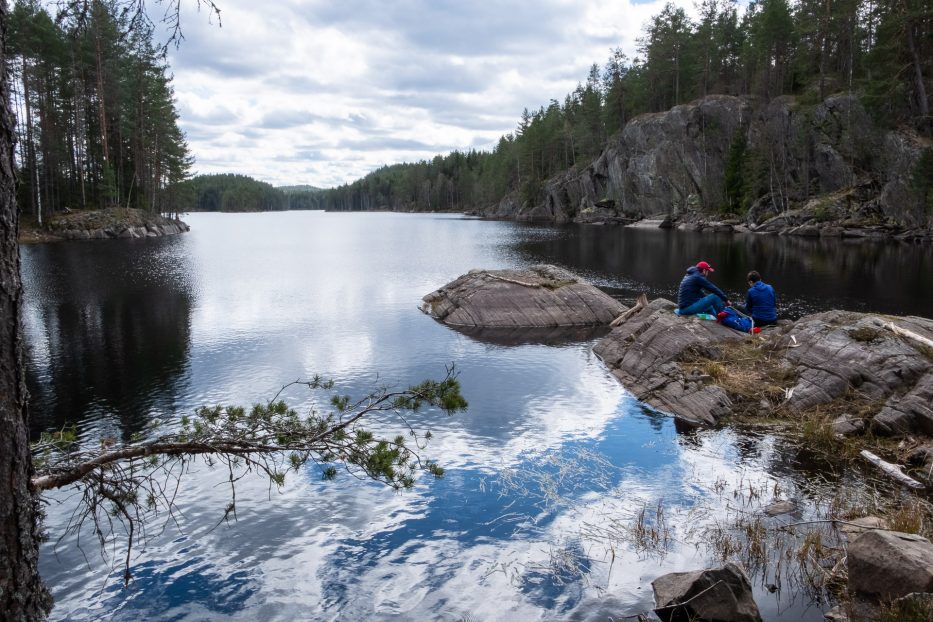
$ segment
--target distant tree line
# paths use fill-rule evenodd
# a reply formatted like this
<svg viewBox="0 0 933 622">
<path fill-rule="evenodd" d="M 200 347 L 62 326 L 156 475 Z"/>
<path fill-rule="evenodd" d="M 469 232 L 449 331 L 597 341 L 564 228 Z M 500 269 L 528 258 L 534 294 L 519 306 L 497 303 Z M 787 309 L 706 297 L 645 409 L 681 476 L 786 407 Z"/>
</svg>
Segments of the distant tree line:
<svg viewBox="0 0 933 622">
<path fill-rule="evenodd" d="M 16 164 L 18 171 L 18 202 L 21 212 L 41 221 L 49 214 L 67 208 L 137 207 L 152 212 L 178 212 L 177 183 L 186 177 L 192 161 L 178 121 L 168 68 L 160 51 L 153 45 L 152 26 L 132 20 L 133 14 L 107 0 L 91 0 L 82 4 L 80 10 L 54 19 L 38 0 L 17 0 L 9 14 L 7 47 L 4 54 L 16 120 Z"/>
<path fill-rule="evenodd" d="M 294 209 L 320 209 L 320 190 L 309 186 L 295 186 L 278 188 L 245 175 L 235 174 L 214 174 L 210 175 L 200 175 L 180 183 L 177 191 L 187 211 L 255 212 Z"/>
<path fill-rule="evenodd" d="M 491 204 L 512 192 L 522 201 L 540 201 L 543 180 L 576 166 L 588 164 L 605 147 L 607 139 L 638 114 L 661 111 L 709 94 L 760 96 L 765 102 L 780 95 L 797 95 L 800 102 L 813 104 L 837 91 L 857 92 L 882 125 L 910 125 L 926 136 L 933 134 L 930 108 L 933 68 L 933 0 L 754 0 L 741 12 L 736 0 L 699 0 L 696 20 L 670 3 L 646 25 L 633 60 L 616 48 L 602 69 L 594 63 L 584 81 L 560 103 L 557 99 L 535 111 L 524 110 L 516 131 L 502 136 L 492 152 L 456 152 L 427 161 L 382 167 L 359 180 L 325 192 L 321 205 L 327 209 L 350 210 L 387 209 L 413 211 L 447 210 L 458 211 Z M 744 143 L 735 145 L 729 159 L 735 167 L 742 164 Z M 737 172 L 732 173 L 733 187 L 738 183 Z"/>
</svg>

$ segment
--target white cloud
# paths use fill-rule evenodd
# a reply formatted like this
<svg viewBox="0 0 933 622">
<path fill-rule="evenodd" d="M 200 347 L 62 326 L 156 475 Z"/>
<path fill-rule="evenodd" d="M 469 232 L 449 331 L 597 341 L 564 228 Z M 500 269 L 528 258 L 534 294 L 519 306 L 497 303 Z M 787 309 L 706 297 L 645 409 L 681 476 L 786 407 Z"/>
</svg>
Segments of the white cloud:
<svg viewBox="0 0 933 622">
<path fill-rule="evenodd" d="M 182 19 L 186 40 L 170 57 L 183 128 L 187 133 L 198 173 L 242 172 L 277 185 L 305 183 L 327 187 L 351 181 L 382 165 L 424 159 L 456 149 L 491 148 L 502 134 L 514 130 L 523 108 L 536 109 L 552 99 L 562 100 L 584 78 L 593 62 L 604 65 L 611 48 L 620 47 L 633 58 L 643 24 L 663 7 L 662 1 L 609 0 L 473 3 L 428 0 L 328 2 L 321 0 L 257 3 L 246 0 L 221 0 L 222 29 L 188 4 Z M 676 1 L 692 13 L 692 1 Z"/>
</svg>

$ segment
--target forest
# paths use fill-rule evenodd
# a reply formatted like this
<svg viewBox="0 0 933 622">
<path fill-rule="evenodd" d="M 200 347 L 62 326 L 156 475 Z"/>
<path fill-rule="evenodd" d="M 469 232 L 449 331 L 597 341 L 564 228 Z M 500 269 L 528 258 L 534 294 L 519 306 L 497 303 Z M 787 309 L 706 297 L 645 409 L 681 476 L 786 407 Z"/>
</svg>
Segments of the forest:
<svg viewBox="0 0 933 622">
<path fill-rule="evenodd" d="M 908 126 L 923 136 L 931 137 L 930 95 L 933 66 L 933 0 L 753 0 L 743 11 L 736 0 L 698 0 L 696 19 L 671 3 L 645 25 L 634 59 L 616 48 L 602 67 L 594 63 L 584 81 L 560 101 L 554 99 L 537 110 L 524 110 L 515 131 L 502 136 L 492 151 L 458 151 L 426 161 L 381 167 L 358 181 L 327 191 L 322 204 L 326 209 L 351 210 L 388 209 L 411 211 L 463 211 L 494 203 L 511 193 L 531 204 L 541 200 L 542 182 L 559 173 L 588 164 L 629 120 L 643 113 L 660 112 L 711 94 L 741 95 L 763 103 L 788 94 L 804 105 L 814 105 L 832 93 L 847 92 L 857 95 L 881 127 Z M 755 196 L 743 196 L 741 189 L 742 167 L 755 165 L 736 143 L 731 154 L 723 207 L 738 211 L 747 209 Z"/>
<path fill-rule="evenodd" d="M 106 1 L 85 2 L 82 9 L 55 20 L 37 0 L 19 0 L 9 14 L 6 58 L 13 108 L 16 113 L 16 153 L 18 180 L 18 204 L 24 217 L 40 223 L 52 213 L 68 209 L 93 209 L 117 206 L 140 208 L 152 213 L 181 212 L 178 183 L 186 178 L 193 161 L 178 123 L 169 70 L 161 50 L 154 47 L 151 26 L 131 19 L 133 15 Z"/>
<path fill-rule="evenodd" d="M 293 186 L 278 188 L 245 175 L 237 174 L 213 174 L 196 176 L 179 184 L 175 194 L 182 198 L 187 211 L 253 212 L 258 211 L 272 211 L 294 209 L 320 209 L 320 190 L 309 186 Z"/>
</svg>

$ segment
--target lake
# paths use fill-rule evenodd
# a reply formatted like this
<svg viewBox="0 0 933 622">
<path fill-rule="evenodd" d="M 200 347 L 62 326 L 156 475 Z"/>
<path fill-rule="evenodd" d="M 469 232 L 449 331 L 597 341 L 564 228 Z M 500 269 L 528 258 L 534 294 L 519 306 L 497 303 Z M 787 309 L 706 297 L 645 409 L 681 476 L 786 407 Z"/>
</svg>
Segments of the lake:
<svg viewBox="0 0 933 622">
<path fill-rule="evenodd" d="M 339 393 L 360 396 L 379 385 L 402 386 L 442 374 L 455 363 L 470 409 L 449 419 L 436 412 L 419 413 L 411 423 L 434 434 L 425 453 L 447 469 L 443 480 L 421 479 L 413 490 L 400 493 L 343 474 L 324 482 L 316 465 L 290 475 L 281 491 L 259 476 L 244 477 L 237 489 L 237 522 L 222 521 L 229 496 L 226 473 L 195 461 L 181 481 L 177 515 L 161 513 L 149 522 L 146 545 L 133 550 L 131 583 L 122 587 L 123 537 L 101 549 L 92 531 L 65 532 L 77 499 L 68 489 L 46 496 L 48 542 L 42 546 L 41 570 L 56 599 L 53 620 L 280 620 L 433 619 L 452 620 L 617 619 L 652 607 L 651 580 L 662 574 L 716 563 L 703 535 L 729 522 L 736 509 L 779 498 L 797 499 L 801 509 L 793 520 L 821 515 L 820 498 L 842 486 L 869 492 L 879 485 L 855 473 L 827 473 L 817 458 L 771 435 L 722 430 L 679 433 L 670 418 L 638 402 L 615 381 L 592 352 L 593 336 L 511 343 L 472 337 L 443 326 L 417 310 L 421 297 L 472 268 L 515 268 L 546 262 L 570 268 L 626 302 L 641 292 L 672 297 L 686 267 L 702 259 L 716 267 L 715 282 L 742 299 L 745 272 L 756 268 L 778 290 L 780 311 L 786 318 L 828 308 L 933 316 L 933 251 L 929 246 L 586 226 L 540 226 L 429 214 L 286 212 L 277 214 L 189 214 L 190 233 L 166 238 L 22 246 L 32 434 L 76 423 L 82 443 L 149 433 L 155 419 L 169 426 L 203 404 L 250 404 L 270 399 L 285 383 L 319 374 L 332 378 Z M 790 586 L 770 591 L 781 570 L 762 568 L 751 576 L 765 620 L 821 620 L 826 603 Z M 321 408 L 327 397 L 291 388 L 283 396 L 298 409 Z M 659 537 L 643 538 L 646 523 Z"/>
</svg>

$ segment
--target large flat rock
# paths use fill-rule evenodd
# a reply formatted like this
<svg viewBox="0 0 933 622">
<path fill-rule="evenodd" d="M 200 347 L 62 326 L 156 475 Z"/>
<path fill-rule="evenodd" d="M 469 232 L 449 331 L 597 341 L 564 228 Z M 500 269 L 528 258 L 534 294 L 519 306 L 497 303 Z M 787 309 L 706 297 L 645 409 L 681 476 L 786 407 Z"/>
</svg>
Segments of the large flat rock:
<svg viewBox="0 0 933 622">
<path fill-rule="evenodd" d="M 750 337 L 710 321 L 674 315 L 674 303 L 658 298 L 622 323 L 593 348 L 620 382 L 640 399 L 692 424 L 714 424 L 720 417 L 742 409 L 763 412 L 778 406 L 799 414 L 830 404 L 838 406 L 862 404 L 873 410 L 870 421 L 844 419 L 858 427 L 849 434 L 870 429 L 877 434 L 893 436 L 933 435 L 933 320 L 916 317 L 897 317 L 838 311 L 829 311 L 810 315 L 754 339 L 762 355 L 762 369 L 735 367 L 730 343 Z M 685 365 L 684 361 L 701 359 L 723 363 L 717 370 L 722 375 L 760 373 L 766 381 L 771 371 L 788 379 L 780 385 L 780 397 L 768 396 L 766 383 L 756 384 L 742 394 L 728 393 L 721 385 L 730 378 L 713 378 L 698 372 L 698 365 Z"/>
<path fill-rule="evenodd" d="M 929 406 L 933 392 L 933 349 L 924 343 L 933 340 L 933 320 L 916 317 L 893 317 L 837 311 L 829 311 L 800 318 L 774 346 L 799 373 L 799 378 L 786 405 L 800 412 L 848 396 L 885 405 L 872 421 L 872 429 L 877 433 L 891 435 L 918 433 L 930 435 L 933 431 L 933 412 Z"/>
<path fill-rule="evenodd" d="M 690 424 L 714 424 L 718 418 L 731 412 L 731 400 L 723 389 L 710 382 L 708 378 L 697 378 L 687 374 L 678 361 L 686 351 L 711 352 L 720 342 L 745 339 L 747 335 L 725 327 L 715 322 L 692 317 L 683 317 L 673 314 L 676 303 L 660 298 L 652 301 L 636 315 L 630 318 L 597 343 L 593 350 L 610 369 L 616 378 L 639 399 L 668 412 Z"/>
<path fill-rule="evenodd" d="M 474 270 L 424 297 L 421 310 L 446 324 L 459 327 L 503 328 L 572 327 L 607 325 L 627 308 L 621 303 L 572 273 L 554 266 L 543 265 L 533 267 L 526 271 L 508 270 Z"/>
</svg>

